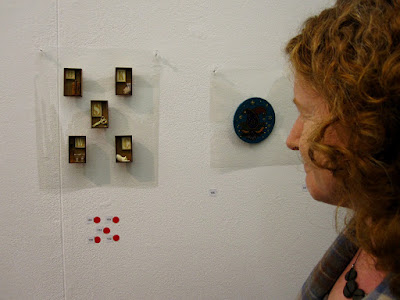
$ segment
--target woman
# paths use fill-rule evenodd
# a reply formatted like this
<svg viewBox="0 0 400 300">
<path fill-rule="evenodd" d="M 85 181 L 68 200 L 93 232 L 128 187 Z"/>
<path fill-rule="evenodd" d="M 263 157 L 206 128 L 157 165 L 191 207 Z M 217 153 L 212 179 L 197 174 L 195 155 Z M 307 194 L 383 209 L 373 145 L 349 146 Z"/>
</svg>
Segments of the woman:
<svg viewBox="0 0 400 300">
<path fill-rule="evenodd" d="M 400 299 L 400 0 L 338 0 L 334 6 L 307 20 L 299 34 L 288 42 L 286 50 L 294 72 L 294 102 L 298 109 L 299 115 L 287 140 L 288 148 L 299 151 L 303 159 L 307 186 L 313 198 L 327 203 L 350 208 L 351 214 L 346 227 L 312 272 L 304 285 L 299 299 Z"/>
</svg>

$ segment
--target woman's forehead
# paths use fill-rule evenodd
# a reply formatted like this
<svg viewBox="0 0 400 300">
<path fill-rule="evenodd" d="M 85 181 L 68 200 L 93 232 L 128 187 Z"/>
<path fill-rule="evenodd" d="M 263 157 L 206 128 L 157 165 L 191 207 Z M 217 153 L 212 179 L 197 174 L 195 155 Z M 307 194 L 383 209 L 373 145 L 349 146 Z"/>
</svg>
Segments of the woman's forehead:
<svg viewBox="0 0 400 300">
<path fill-rule="evenodd" d="M 294 99 L 293 101 L 299 109 L 303 110 L 307 110 L 318 111 L 324 114 L 328 112 L 329 110 L 327 101 L 308 83 L 304 80 L 298 77 L 294 80 Z"/>
<path fill-rule="evenodd" d="M 320 97 L 320 95 L 313 86 L 312 84 L 307 81 L 302 77 L 299 75 L 295 75 L 294 80 L 294 85 L 295 91 L 300 89 L 300 92 L 310 97 Z"/>
<path fill-rule="evenodd" d="M 295 100 L 294 102 L 299 105 L 303 105 L 310 101 L 313 102 L 319 102 L 324 103 L 323 97 L 317 92 L 315 90 L 311 85 L 304 81 L 300 80 L 295 80 L 294 85 L 294 92 Z"/>
</svg>

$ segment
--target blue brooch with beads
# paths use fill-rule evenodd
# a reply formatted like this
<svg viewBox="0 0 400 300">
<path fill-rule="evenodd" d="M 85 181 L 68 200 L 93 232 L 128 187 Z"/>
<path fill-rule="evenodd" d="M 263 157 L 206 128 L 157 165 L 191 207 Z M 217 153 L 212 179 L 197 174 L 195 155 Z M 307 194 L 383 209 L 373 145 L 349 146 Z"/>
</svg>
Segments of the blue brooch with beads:
<svg viewBox="0 0 400 300">
<path fill-rule="evenodd" d="M 246 100 L 240 104 L 235 113 L 233 123 L 235 132 L 242 141 L 249 143 L 258 143 L 266 139 L 272 131 L 275 124 L 275 114 L 272 105 L 267 101 L 261 98 L 255 97 Z"/>
</svg>

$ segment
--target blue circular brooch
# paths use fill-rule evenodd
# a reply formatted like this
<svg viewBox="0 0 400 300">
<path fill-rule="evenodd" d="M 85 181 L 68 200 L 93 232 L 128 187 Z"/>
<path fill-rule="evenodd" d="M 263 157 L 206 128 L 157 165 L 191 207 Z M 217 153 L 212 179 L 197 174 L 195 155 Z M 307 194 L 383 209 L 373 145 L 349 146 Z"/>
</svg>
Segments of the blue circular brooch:
<svg viewBox="0 0 400 300">
<path fill-rule="evenodd" d="M 235 132 L 242 141 L 249 143 L 258 143 L 266 139 L 272 131 L 275 124 L 275 114 L 272 105 L 267 101 L 261 98 L 255 97 L 246 100 L 240 104 L 235 113 L 233 123 Z"/>
</svg>

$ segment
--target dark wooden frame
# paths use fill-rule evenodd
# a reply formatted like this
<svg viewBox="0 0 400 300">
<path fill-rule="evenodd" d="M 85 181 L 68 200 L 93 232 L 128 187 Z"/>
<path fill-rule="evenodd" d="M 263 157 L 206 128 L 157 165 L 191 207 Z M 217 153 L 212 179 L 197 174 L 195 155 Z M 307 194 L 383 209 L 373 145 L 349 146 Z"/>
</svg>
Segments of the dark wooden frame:
<svg viewBox="0 0 400 300">
<path fill-rule="evenodd" d="M 76 96 L 81 97 L 82 95 L 82 69 L 64 68 L 64 96 Z M 66 77 L 67 71 L 69 71 L 72 70 L 75 72 L 75 79 L 67 79 Z"/>
<path fill-rule="evenodd" d="M 133 86 L 132 81 L 132 68 L 129 68 L 117 67 L 115 71 L 115 83 L 116 91 L 115 89 L 116 95 L 121 95 L 128 96 L 132 95 Z M 124 82 L 118 82 L 117 78 L 118 74 L 118 70 L 125 70 L 126 72 L 126 81 Z M 129 92 L 125 93 L 124 90 L 127 86 L 130 86 L 130 88 Z"/>
<path fill-rule="evenodd" d="M 115 136 L 116 155 L 118 154 L 122 156 L 126 156 L 130 163 L 131 161 L 132 163 L 133 155 L 133 149 L 132 136 L 130 135 L 125 135 L 123 136 Z M 122 150 L 122 138 L 130 138 L 131 148 L 130 150 Z M 116 158 L 116 160 L 117 163 L 122 163 L 117 160 Z"/>
<path fill-rule="evenodd" d="M 86 163 L 86 151 L 87 145 L 86 140 L 86 136 L 69 136 L 69 163 Z M 85 147 L 83 148 L 76 148 L 75 146 L 75 142 L 76 138 L 84 138 L 85 142 Z M 76 161 L 75 156 L 79 156 L 78 155 L 82 156 L 83 154 L 83 162 L 82 160 L 78 161 Z"/>
<path fill-rule="evenodd" d="M 92 100 L 91 103 L 91 127 L 94 128 L 108 128 L 109 126 L 109 120 L 108 101 L 106 100 Z M 101 124 L 95 127 L 92 126 L 99 121 L 100 121 L 101 117 L 93 117 L 93 104 L 95 103 L 100 103 L 102 108 L 102 115 L 107 121 L 107 123 L 105 124 Z"/>
</svg>

